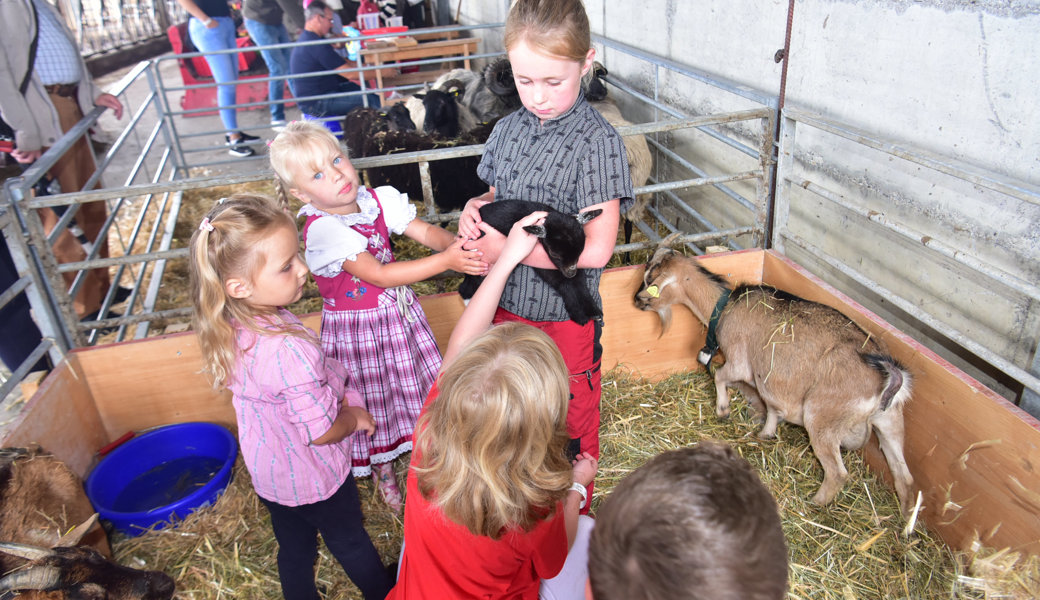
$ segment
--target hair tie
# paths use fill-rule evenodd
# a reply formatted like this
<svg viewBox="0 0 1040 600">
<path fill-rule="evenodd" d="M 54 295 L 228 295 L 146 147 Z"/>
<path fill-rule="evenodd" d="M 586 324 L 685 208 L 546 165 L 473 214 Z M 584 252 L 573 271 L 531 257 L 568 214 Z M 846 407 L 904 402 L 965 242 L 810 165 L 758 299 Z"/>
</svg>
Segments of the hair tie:
<svg viewBox="0 0 1040 600">
<path fill-rule="evenodd" d="M 214 231 L 214 228 L 210 221 L 211 220 L 207 217 L 202 220 L 199 226 L 199 230 L 202 231 L 210 232 Z"/>
<path fill-rule="evenodd" d="M 267 140 L 266 143 L 267 147 L 270 147 L 272 145 L 273 141 L 274 140 Z"/>
</svg>

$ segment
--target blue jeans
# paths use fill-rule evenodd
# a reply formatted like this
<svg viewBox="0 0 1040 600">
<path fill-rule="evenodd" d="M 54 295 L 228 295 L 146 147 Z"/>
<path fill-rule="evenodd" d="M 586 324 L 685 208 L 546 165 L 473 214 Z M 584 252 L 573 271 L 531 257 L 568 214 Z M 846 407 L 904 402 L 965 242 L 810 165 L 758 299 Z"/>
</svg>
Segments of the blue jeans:
<svg viewBox="0 0 1040 600">
<path fill-rule="evenodd" d="M 351 580 L 359 589 L 366 600 L 381 600 L 388 594 L 393 583 L 364 527 L 358 491 L 353 477 L 349 475 L 339 490 L 328 499 L 314 503 L 291 507 L 260 498 L 270 514 L 272 527 L 278 546 L 277 562 L 284 600 L 317 600 L 318 596 L 315 581 L 314 563 L 317 556 L 319 531 L 331 554 L 337 559 Z"/>
<path fill-rule="evenodd" d="M 232 108 L 223 108 L 236 104 L 236 89 L 234 83 L 238 78 L 238 54 L 234 53 L 206 55 L 205 59 L 218 85 L 217 90 L 217 103 L 220 108 L 219 113 L 225 129 L 230 132 L 238 131 L 236 110 Z M 235 27 L 230 17 L 216 17 L 217 27 L 208 30 L 198 19 L 192 17 L 189 21 L 189 36 L 192 42 L 200 52 L 209 52 L 237 48 L 236 42 Z"/>
<path fill-rule="evenodd" d="M 286 28 L 282 24 L 270 25 L 249 19 L 244 19 L 244 24 L 252 39 L 260 49 L 260 53 L 267 67 L 271 77 L 285 76 L 289 73 L 290 55 L 290 48 L 279 48 L 263 49 L 264 46 L 289 43 L 290 39 Z M 286 81 L 281 79 L 268 81 L 269 91 L 268 98 L 271 103 L 270 110 L 272 120 L 285 120 L 285 114 L 283 100 Z"/>
<path fill-rule="evenodd" d="M 301 110 L 310 115 L 317 117 L 344 116 L 354 108 L 363 106 L 363 98 L 368 98 L 368 106 L 375 108 L 380 107 L 380 98 L 375 94 L 344 96 L 303 102 L 299 103 Z M 325 93 L 340 93 L 355 92 L 361 89 L 359 85 L 351 81 L 345 80 L 334 90 L 330 90 Z"/>
</svg>

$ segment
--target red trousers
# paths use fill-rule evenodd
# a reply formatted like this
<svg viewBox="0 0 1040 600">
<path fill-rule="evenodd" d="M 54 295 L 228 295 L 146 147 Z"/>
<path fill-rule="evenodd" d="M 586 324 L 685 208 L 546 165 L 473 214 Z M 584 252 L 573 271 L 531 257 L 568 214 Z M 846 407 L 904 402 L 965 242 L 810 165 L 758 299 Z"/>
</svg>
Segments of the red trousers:
<svg viewBox="0 0 1040 600">
<path fill-rule="evenodd" d="M 564 359 L 570 378 L 570 390 L 572 397 L 568 406 L 567 429 L 577 452 L 587 452 L 599 459 L 599 437 L 601 386 L 600 357 L 594 355 L 597 333 L 595 323 L 591 321 L 583 326 L 572 321 L 548 322 L 531 321 L 499 308 L 494 319 L 495 323 L 514 321 L 531 325 L 546 333 L 556 344 Z M 590 501 L 594 483 L 587 487 Z M 585 515 L 589 509 L 589 502 L 581 512 Z"/>
</svg>

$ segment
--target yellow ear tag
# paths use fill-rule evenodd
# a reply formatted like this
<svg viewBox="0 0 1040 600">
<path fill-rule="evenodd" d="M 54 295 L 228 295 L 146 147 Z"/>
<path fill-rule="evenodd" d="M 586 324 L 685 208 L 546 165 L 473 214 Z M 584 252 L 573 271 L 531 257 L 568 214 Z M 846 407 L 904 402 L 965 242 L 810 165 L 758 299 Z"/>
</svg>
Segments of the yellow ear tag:
<svg viewBox="0 0 1040 600">
<path fill-rule="evenodd" d="M 658 287 L 655 285 L 651 285 L 646 288 L 646 293 L 650 296 L 654 298 L 660 298 L 660 293 Z"/>
</svg>

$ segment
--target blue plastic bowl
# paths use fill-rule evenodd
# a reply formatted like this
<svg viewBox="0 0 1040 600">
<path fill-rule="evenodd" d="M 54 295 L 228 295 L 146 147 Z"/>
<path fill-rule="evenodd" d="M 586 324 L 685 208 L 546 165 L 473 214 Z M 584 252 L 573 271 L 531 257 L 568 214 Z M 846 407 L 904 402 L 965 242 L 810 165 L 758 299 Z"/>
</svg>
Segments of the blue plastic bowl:
<svg viewBox="0 0 1040 600">
<path fill-rule="evenodd" d="M 100 517 L 109 521 L 121 532 L 129 536 L 136 536 L 155 526 L 165 526 L 214 501 L 228 485 L 237 453 L 237 444 L 233 435 L 224 427 L 213 423 L 196 422 L 164 426 L 131 439 L 115 449 L 92 470 L 86 481 L 86 492 Z"/>
</svg>

